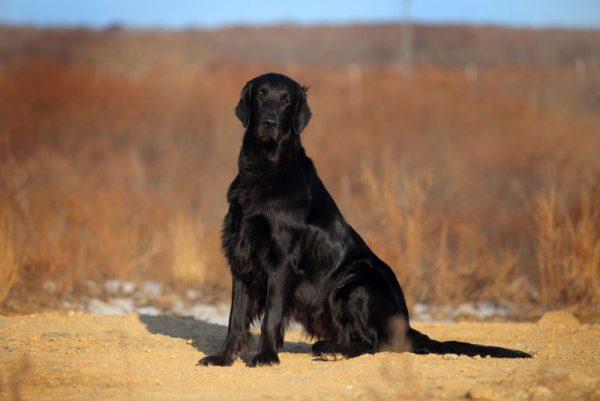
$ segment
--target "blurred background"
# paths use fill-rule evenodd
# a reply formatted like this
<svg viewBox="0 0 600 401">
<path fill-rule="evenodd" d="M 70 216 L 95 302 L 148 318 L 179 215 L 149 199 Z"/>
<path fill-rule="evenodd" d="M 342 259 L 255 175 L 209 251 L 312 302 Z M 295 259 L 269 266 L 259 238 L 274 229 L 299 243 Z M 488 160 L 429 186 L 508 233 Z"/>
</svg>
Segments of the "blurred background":
<svg viewBox="0 0 600 401">
<path fill-rule="evenodd" d="M 598 319 L 600 302 L 600 3 L 592 0 L 506 1 L 502 2 L 419 0 L 354 2 L 226 2 L 101 0 L 0 0 L 0 313 L 23 313 L 49 308 L 83 309 L 103 313 L 179 313 L 226 322 L 231 277 L 220 247 L 220 225 L 227 208 L 225 192 L 234 175 L 243 129 L 232 113 L 244 82 L 269 70 L 283 73 L 310 87 L 309 100 L 314 117 L 302 135 L 305 148 L 347 219 L 381 258 L 395 269 L 417 319 L 488 318 L 533 318 L 547 309 L 567 307 L 585 319 Z"/>
</svg>

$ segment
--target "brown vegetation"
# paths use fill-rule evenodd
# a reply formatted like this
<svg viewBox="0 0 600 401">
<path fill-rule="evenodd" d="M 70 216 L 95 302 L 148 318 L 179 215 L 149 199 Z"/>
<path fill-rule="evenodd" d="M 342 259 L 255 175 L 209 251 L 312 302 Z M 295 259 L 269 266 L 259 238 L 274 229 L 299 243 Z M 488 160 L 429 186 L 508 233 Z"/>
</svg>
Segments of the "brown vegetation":
<svg viewBox="0 0 600 401">
<path fill-rule="evenodd" d="M 13 29 L 19 49 L 7 50 L 9 28 L 2 28 L 0 80 L 0 300 L 8 310 L 24 306 L 43 287 L 64 298 L 82 291 L 84 281 L 112 278 L 157 279 L 176 287 L 201 286 L 207 297 L 228 299 L 229 274 L 219 246 L 220 221 L 226 210 L 225 191 L 234 174 L 243 129 L 232 113 L 244 81 L 267 70 L 278 70 L 311 87 L 309 98 L 315 116 L 303 135 L 306 149 L 345 215 L 377 253 L 395 269 L 411 302 L 507 301 L 542 306 L 576 305 L 583 308 L 596 305 L 600 298 L 600 72 L 594 65 L 600 51 L 580 32 L 563 34 L 585 50 L 545 68 L 536 63 L 496 63 L 477 72 L 442 68 L 444 64 L 429 60 L 418 65 L 411 79 L 403 79 L 391 59 L 348 64 L 344 57 L 332 64 L 311 58 L 305 63 L 294 57 L 279 62 L 244 59 L 244 54 L 203 58 L 182 32 L 66 31 L 62 33 Z M 203 42 L 203 49 L 220 48 L 219 38 L 246 38 L 247 31 L 228 30 Z M 482 41 L 491 30 L 468 30 Z M 573 67 L 580 58 L 586 60 L 585 69 Z M 514 32 L 499 30 L 502 35 L 519 38 Z M 86 45 L 74 45 L 71 39 L 79 37 Z M 528 32 L 526 44 L 537 34 Z"/>
</svg>

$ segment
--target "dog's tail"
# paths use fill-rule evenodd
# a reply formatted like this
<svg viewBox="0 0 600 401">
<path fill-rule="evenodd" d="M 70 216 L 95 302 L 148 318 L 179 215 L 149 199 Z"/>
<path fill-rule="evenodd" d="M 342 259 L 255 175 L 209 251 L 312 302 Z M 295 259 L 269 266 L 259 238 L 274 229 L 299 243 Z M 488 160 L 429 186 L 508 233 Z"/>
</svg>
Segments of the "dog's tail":
<svg viewBox="0 0 600 401">
<path fill-rule="evenodd" d="M 456 341 L 446 341 L 442 342 L 434 340 L 416 330 L 409 328 L 408 335 L 411 345 L 411 352 L 419 354 L 451 354 L 486 357 L 487 356 L 498 358 L 530 358 L 531 355 L 522 351 L 494 346 L 489 346 Z"/>
</svg>

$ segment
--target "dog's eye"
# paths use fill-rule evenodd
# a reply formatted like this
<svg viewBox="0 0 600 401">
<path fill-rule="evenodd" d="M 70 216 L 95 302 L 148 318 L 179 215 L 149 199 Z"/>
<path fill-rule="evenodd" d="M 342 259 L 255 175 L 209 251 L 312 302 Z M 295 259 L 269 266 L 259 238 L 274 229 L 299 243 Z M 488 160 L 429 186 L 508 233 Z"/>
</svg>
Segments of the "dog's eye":
<svg viewBox="0 0 600 401">
<path fill-rule="evenodd" d="M 289 104 L 289 100 L 288 96 L 283 96 L 280 101 L 281 106 L 285 107 Z"/>
<path fill-rule="evenodd" d="M 265 98 L 265 94 L 262 90 L 258 92 L 257 96 L 257 100 L 262 102 Z"/>
</svg>

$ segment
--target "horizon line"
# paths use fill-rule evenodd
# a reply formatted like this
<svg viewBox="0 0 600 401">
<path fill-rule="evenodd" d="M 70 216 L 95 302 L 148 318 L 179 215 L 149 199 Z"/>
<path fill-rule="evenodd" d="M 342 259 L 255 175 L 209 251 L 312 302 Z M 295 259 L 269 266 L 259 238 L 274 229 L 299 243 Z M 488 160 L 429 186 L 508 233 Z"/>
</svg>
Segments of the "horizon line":
<svg viewBox="0 0 600 401">
<path fill-rule="evenodd" d="M 17 22 L 4 20 L 0 18 L 0 26 L 9 27 L 39 28 L 58 29 L 62 28 L 67 29 L 71 28 L 78 29 L 84 28 L 101 31 L 117 28 L 128 30 L 154 30 L 177 31 L 194 30 L 215 31 L 236 28 L 263 28 L 286 27 L 311 28 L 328 27 L 365 26 L 378 26 L 401 25 L 405 22 L 397 19 L 332 21 L 325 20 L 308 22 L 289 20 L 283 20 L 259 23 L 249 22 L 230 22 L 218 24 L 185 23 L 179 24 L 152 23 L 144 24 L 127 23 L 116 20 L 110 22 L 97 24 L 71 22 L 59 23 L 42 23 L 30 21 Z M 534 24 L 499 22 L 479 22 L 451 20 L 445 21 L 433 21 L 425 19 L 412 19 L 408 21 L 411 25 L 426 26 L 444 26 L 455 27 L 460 26 L 480 28 L 496 28 L 534 30 L 540 31 L 549 30 L 595 31 L 600 30 L 600 25 L 594 25 Z"/>
</svg>

